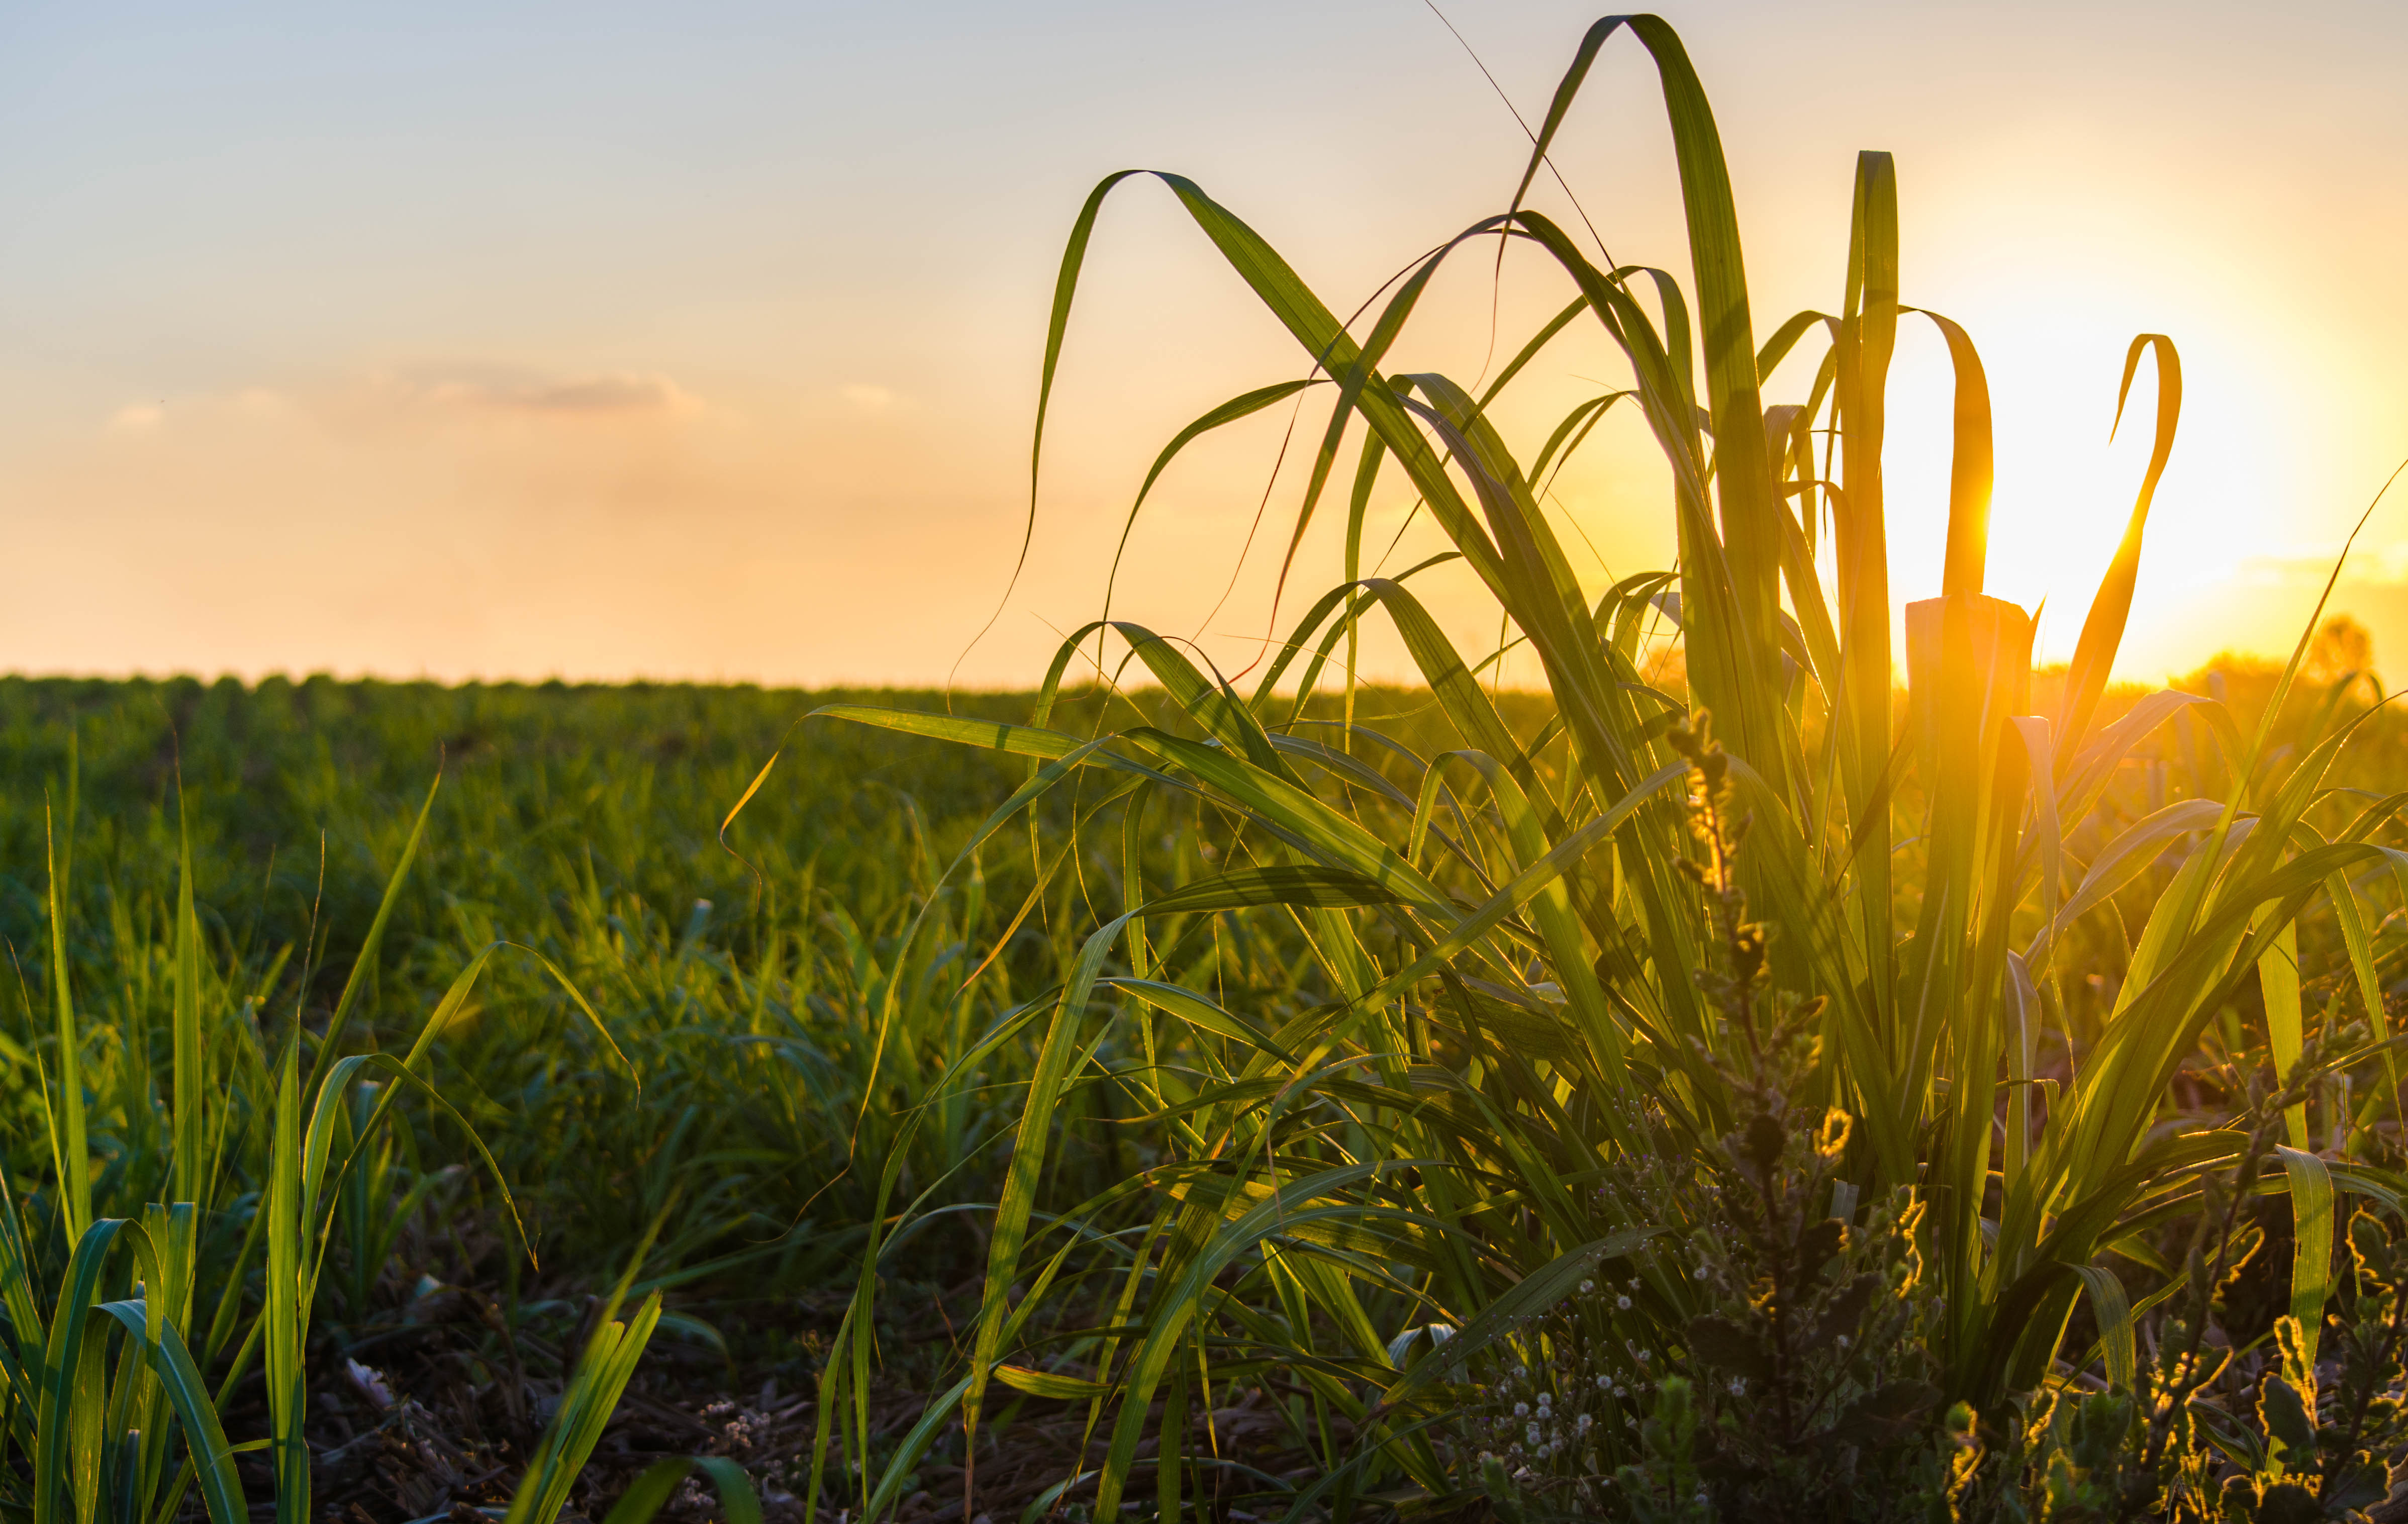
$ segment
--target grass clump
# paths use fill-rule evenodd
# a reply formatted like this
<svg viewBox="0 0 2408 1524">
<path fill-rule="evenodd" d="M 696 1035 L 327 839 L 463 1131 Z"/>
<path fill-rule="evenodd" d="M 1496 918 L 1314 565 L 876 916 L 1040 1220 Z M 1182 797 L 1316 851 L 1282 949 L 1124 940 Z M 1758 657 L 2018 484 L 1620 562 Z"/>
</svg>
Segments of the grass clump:
<svg viewBox="0 0 2408 1524">
<path fill-rule="evenodd" d="M 1061 851 L 1118 866 L 1077 955 L 992 1031 L 1038 1041 L 960 1377 L 889 1469 L 957 1433 L 970 1513 L 979 1445 L 1006 1394 L 1085 1404 L 1094 1445 L 1062 1491 L 1098 1517 L 1239 1506 L 1299 1518 L 1459 1506 L 1532 1517 L 2337 1517 L 2363 1504 L 2400 1373 L 2364 1374 L 2362 1420 L 2317 1373 L 2327 1314 L 2356 1306 L 2328 1249 L 2339 1199 L 2379 1224 L 2401 1217 L 2397 1066 L 2382 970 L 2398 960 L 2399 795 L 2351 786 L 2342 758 L 2371 711 L 2354 677 L 2298 712 L 2307 641 L 2243 712 L 2212 691 L 2109 698 L 2152 504 L 2181 413 L 2180 358 L 2164 335 L 2132 341 L 2118 410 L 2149 367 L 2157 394 L 2150 461 L 2068 668 L 2035 702 L 2029 614 L 1984 592 L 1992 447 L 1988 386 L 1970 335 L 1901 302 L 1895 176 L 1886 153 L 1859 158 L 1842 300 L 1758 333 L 1713 111 L 1672 28 L 1642 15 L 1600 21 L 1575 51 L 1511 205 L 1413 264 L 1362 327 L 1340 321 L 1268 243 L 1192 180 L 1154 176 L 1299 344 L 1306 375 L 1237 398 L 1180 438 L 1316 383 L 1333 399 L 1296 523 L 1301 536 L 1353 438 L 1347 570 L 1246 691 L 1126 619 L 1076 632 L 1025 724 L 840 704 L 821 713 L 1023 758 L 1026 780 L 965 845 L 961 861 L 1043 800 L 1078 799 Z M 1620 36 L 1646 49 L 1661 84 L 1686 208 L 1691 279 L 1602 263 L 1526 199 L 1602 47 Z M 1627 398 L 1671 469 L 1677 568 L 1592 590 L 1573 574 L 1537 482 L 1607 402 Z M 1896 651 L 1881 462 L 1895 332 L 1916 316 L 1940 326 L 1956 370 L 1942 594 L 1910 605 Z M 1545 677 L 1544 713 L 1512 724 L 1402 578 L 1362 576 L 1356 551 L 1370 482 L 1398 470 Z M 1502 241 L 1544 254 L 1569 301 L 1483 391 L 1393 364 L 1422 293 L 1447 258 Z M 1489 408 L 1571 323 L 1597 323 L 1628 363 L 1628 385 L 1583 404 L 1535 456 L 1516 453 Z M 1161 1128 L 1159 1160 L 1079 1202 L 1048 1194 L 1066 1097 L 1118 1095 Z M 2219 1320 L 2218 1281 L 2252 1262 L 2234 1201 L 2287 1196 L 2285 1346 Z M 1354 702 L 1355 630 L 1388 619 L 1428 683 L 1437 716 L 1412 738 L 1383 728 Z M 821 1388 L 824 1415 L 857 1445 L 878 1303 L 872 1256 Z M 1120 690 L 1135 719 L 1080 728 L 1053 709 L 1061 676 L 1090 637 L 1155 687 Z M 1279 1471 L 1222 1448 L 1213 1420 L 1235 1389 L 1261 1398 L 1311 1464 Z M 1236 937 L 1283 939 L 1296 972 L 1270 989 L 1198 975 L 1203 951 Z M 1049 391 L 1094 225 L 1118 175 L 1089 197 L 1066 252 L 1044 365 Z M 1823 351 L 1802 399 L 1768 403 L 1764 379 L 1806 345 Z M 1137 847 L 1169 819 L 1193 844 L 1166 868 Z M 1670 615 L 1678 662 L 1642 662 L 1650 631 Z M 891 1190 L 880 1214 L 906 1232 L 917 1208 Z M 861 1475 L 870 1516 L 894 1495 Z"/>
</svg>

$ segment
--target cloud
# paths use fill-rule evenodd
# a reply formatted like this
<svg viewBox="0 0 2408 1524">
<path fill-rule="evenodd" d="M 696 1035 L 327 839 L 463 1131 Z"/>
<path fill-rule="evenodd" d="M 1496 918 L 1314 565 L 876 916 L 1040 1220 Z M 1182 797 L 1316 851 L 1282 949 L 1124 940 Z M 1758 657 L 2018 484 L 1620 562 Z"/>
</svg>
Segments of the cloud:
<svg viewBox="0 0 2408 1524">
<path fill-rule="evenodd" d="M 2340 551 L 2336 548 L 2319 554 L 2264 554 L 2243 557 L 2232 579 L 2244 585 L 2321 585 L 2331 574 Z M 2408 544 L 2372 545 L 2361 543 L 2352 549 L 2342 577 L 2343 583 L 2393 584 L 2408 582 Z"/>
<path fill-rule="evenodd" d="M 179 397 L 178 433 L 209 434 L 228 426 L 250 427 L 314 424 L 342 433 L 401 430 L 410 435 L 483 425 L 630 424 L 646 433 L 658 424 L 686 422 L 711 411 L 701 399 L 664 373 L 637 371 L 554 372 L 503 366 L 448 365 L 363 371 L 299 380 L 282 386 L 256 384 Z M 167 422 L 167 405 L 160 402 L 128 402 L 107 418 L 107 432 L 122 437 L 157 434 Z"/>
<path fill-rule="evenodd" d="M 571 418 L 593 417 L 666 416 L 699 411 L 700 401 L 664 374 L 622 372 L 551 377 L 487 371 L 392 378 L 387 383 L 404 401 L 466 411 Z"/>
<path fill-rule="evenodd" d="M 898 399 L 896 393 L 886 387 L 869 383 L 855 382 L 844 384 L 838 388 L 839 395 L 845 401 L 865 411 L 883 411 L 894 406 Z"/>
</svg>

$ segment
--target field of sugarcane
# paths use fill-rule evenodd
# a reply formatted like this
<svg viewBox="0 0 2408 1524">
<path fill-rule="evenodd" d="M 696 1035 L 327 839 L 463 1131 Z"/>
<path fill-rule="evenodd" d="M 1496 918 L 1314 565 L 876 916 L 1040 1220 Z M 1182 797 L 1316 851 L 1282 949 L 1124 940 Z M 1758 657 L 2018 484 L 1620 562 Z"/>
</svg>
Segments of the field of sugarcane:
<svg viewBox="0 0 2408 1524">
<path fill-rule="evenodd" d="M 1165 450 L 1298 398 L 1312 467 L 1293 526 L 1341 521 L 1348 569 L 1242 683 L 1129 618 L 1072 632 L 1040 691 L 1017 697 L 351 683 L 0 683 L 0 911 L 17 996 L 0 1027 L 1 1506 L 37 1520 L 308 1519 L 2385 1519 L 2408 1443 L 2408 1179 L 2394 992 L 2408 976 L 2408 740 L 2349 625 L 2320 606 L 2287 663 L 2220 662 L 2160 691 L 2108 684 L 2134 597 L 2183 395 L 2174 339 L 2134 338 L 2110 422 L 2155 440 L 2120 550 L 2100 573 L 2070 666 L 2034 671 L 2030 612 L 1984 593 L 1992 413 L 1975 335 L 1905 303 L 1891 159 L 1859 159 L 1843 284 L 1827 312 L 1752 311 L 1721 141 L 1678 36 L 1649 17 L 1602 22 L 1584 38 L 1500 211 L 1424 257 L 1344 322 L 1216 194 L 1174 174 L 1104 180 L 1071 226 L 1040 380 L 1051 393 L 1096 222 L 1117 195 L 1168 194 L 1298 344 L 1295 370 L 1206 413 Z M 1602 48 L 1643 48 L 1659 77 L 1688 221 L 1684 273 L 1612 266 L 1526 200 Z M 1900 609 L 1890 583 L 1882 467 L 1888 365 L 1901 323 L 1937 323 L 1956 367 L 1943 590 Z M 1668 463 L 1678 564 L 1601 586 L 1575 575 L 1549 481 L 1612 412 Z M 1550 262 L 1565 305 L 1477 391 L 1410 365 L 1416 303 L 1445 261 L 1495 259 L 1502 239 Z M 1542 685 L 1500 690 L 1494 649 L 1458 649 L 1404 576 L 1364 574 L 1361 528 L 1376 484 L 1404 481 Z M 1598 324 L 1629 372 L 1537 439 L 1509 439 L 1489 408 L 1569 327 Z M 1421 682 L 1402 691 L 1356 681 L 1363 630 L 1398 639 Z M 1784 359 L 1820 355 L 1798 396 L 1765 395 Z"/>
</svg>

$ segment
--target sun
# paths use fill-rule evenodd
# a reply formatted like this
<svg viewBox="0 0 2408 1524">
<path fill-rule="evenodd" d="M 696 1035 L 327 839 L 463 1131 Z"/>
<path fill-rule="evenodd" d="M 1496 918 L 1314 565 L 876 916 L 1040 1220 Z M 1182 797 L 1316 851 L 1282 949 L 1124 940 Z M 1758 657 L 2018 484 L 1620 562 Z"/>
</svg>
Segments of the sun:
<svg viewBox="0 0 2408 1524">
<path fill-rule="evenodd" d="M 2036 660 L 2067 660 L 2098 584 L 2126 530 L 2149 458 L 2159 380 L 2145 356 L 2134 376 L 2120 425 L 2116 425 L 2117 389 L 2133 330 L 2128 302 L 2046 302 L 2010 293 L 1965 322 L 1981 351 L 1993 404 L 1996 482 L 1990 515 L 1985 590 L 2039 614 Z M 2289 641 L 2277 614 L 2236 596 L 2248 562 L 2299 551 L 2298 482 L 2285 479 L 2273 444 L 2280 433 L 2249 413 L 2258 386 L 2244 348 L 2211 335 L 2186 344 L 2174 334 L 2182 360 L 2183 408 L 2173 453 L 2144 528 L 2142 574 L 2126 668 L 2136 671 L 2173 655 L 2147 638 L 2154 625 L 2198 627 L 2211 599 L 2233 605 L 2217 612 L 2217 645 L 2258 649 Z M 1926 323 L 1905 319 L 1891 375 L 1885 465 L 1893 593 L 1901 602 L 1938 592 L 1944 548 L 1954 381 L 1944 347 Z"/>
</svg>

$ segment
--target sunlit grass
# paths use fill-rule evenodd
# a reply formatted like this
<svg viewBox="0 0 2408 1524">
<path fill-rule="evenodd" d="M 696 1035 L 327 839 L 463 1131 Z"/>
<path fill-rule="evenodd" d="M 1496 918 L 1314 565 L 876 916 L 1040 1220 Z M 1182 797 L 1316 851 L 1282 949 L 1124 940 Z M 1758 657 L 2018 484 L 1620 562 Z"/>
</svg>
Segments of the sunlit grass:
<svg viewBox="0 0 2408 1524">
<path fill-rule="evenodd" d="M 1991 400 L 1974 338 L 1899 289 L 1896 180 L 1886 153 L 1859 158 L 1845 284 L 1832 309 L 1758 328 L 1713 114 L 1672 30 L 1646 16 L 1593 28 L 1549 108 L 1512 205 L 1413 265 L 1356 323 L 1344 323 L 1225 202 L 1178 174 L 1108 177 L 1075 221 L 1054 300 L 1044 373 L 1049 393 L 1096 219 L 1116 194 L 1168 193 L 1300 347 L 1299 372 L 1205 414 L 1166 450 L 1310 385 L 1330 400 L 1296 527 L 1342 515 L 1352 580 L 1371 482 L 1399 472 L 1545 676 L 1544 718 L 1510 724 L 1402 577 L 1333 588 L 1243 690 L 1120 612 L 1066 641 L 1054 676 L 1083 659 L 1158 686 L 1126 693 L 1140 723 L 1067 725 L 1043 697 L 1025 725 L 844 704 L 821 714 L 1023 757 L 1027 778 L 962 853 L 1015 836 L 1111 878 L 1062 984 L 1017 1006 L 989 1041 L 1043 1034 L 989 1239 L 983 1305 L 963 1375 L 913 1438 L 932 1444 L 955 1408 L 972 1461 L 997 1387 L 1092 1404 L 1094 1517 L 1112 1517 L 1146 1472 L 1163 1517 L 1234 1492 L 1299 1517 L 1381 1502 L 1673 1516 L 1795 1505 L 1801 1485 L 1913 1510 L 2048 1489 L 2062 1458 L 2134 1507 L 2216 1511 L 2224 1466 L 2257 1497 L 2287 1474 L 2251 1395 L 2265 1355 L 2236 1367 L 2200 1355 L 2220 1279 L 2244 1256 L 2232 1190 L 2287 1189 L 2297 1211 L 2285 1381 L 2310 1404 L 2327 1301 L 2375 1317 L 2334 1269 L 2335 1194 L 2398 1215 L 2397 1085 L 2380 970 L 2397 956 L 2398 796 L 2347 785 L 2339 768 L 2370 698 L 2347 673 L 2299 689 L 2308 640 L 2245 709 L 2214 693 L 2107 697 L 2148 543 L 2185 532 L 2150 515 L 2182 412 L 2177 346 L 2157 334 L 2131 339 L 2119 421 L 2153 442 L 2068 669 L 2034 691 L 2029 611 L 1984 593 L 1992 469 Z M 1657 66 L 1688 216 L 1689 277 L 1593 264 L 1583 237 L 1524 204 L 1601 47 L 1624 30 Z M 1615 401 L 1670 466 L 1678 568 L 1584 589 L 1533 483 Z M 1943 597 L 1909 606 L 1896 649 L 1882 470 L 1889 356 L 1906 322 L 1937 323 L 1956 367 Z M 1490 258 L 1500 238 L 1545 254 L 1570 305 L 1481 392 L 1404 367 L 1415 303 L 1444 260 Z M 1567 323 L 1601 324 L 1630 373 L 1542 440 L 1507 441 L 1486 407 Z M 1152 1167 L 1073 1206 L 1047 1180 L 1068 1097 L 1124 1094 L 1165 1129 Z M 1293 1443 L 1319 1457 L 1313 1480 L 1264 1488 L 1189 1421 L 1226 1383 L 1284 1390 Z M 1391 623 L 1431 689 L 1438 717 L 1413 735 L 1384 729 L 1355 706 L 1355 627 Z M 823 1413 L 859 1452 L 878 1303 L 873 1255 L 823 1388 Z M 1200 948 L 1244 934 L 1297 948 L 1293 979 L 1268 990 L 1190 972 Z M 1892 1326 L 1820 1277 L 1875 1261 L 1914 1316 Z M 1541 1412 L 1466 1428 L 1534 1384 L 1583 1424 L 1541 1446 Z M 1865 1449 L 1859 1482 L 1799 1458 L 1865 1438 L 1877 1412 L 1895 1444 Z M 1822 355 L 1802 396 L 1767 398 L 1760 381 L 1796 351 Z M 917 1214 L 894 1155 L 879 1221 L 906 1232 Z M 2090 1385 L 2107 1404 L 2052 1432 L 2047 1401 Z M 2328 1502 L 2382 1473 L 2344 1456 L 2321 1474 Z M 1165 870 L 1142 848 L 1170 821 L 1197 843 Z M 1677 625 L 1677 687 L 1643 643 L 1664 620 Z M 862 1502 L 875 1516 L 917 1456 L 908 1444 Z M 2232 1437 L 2201 1438 L 2192 1403 L 2232 1403 Z M 1018 816 L 1067 794 L 1078 800 L 1071 832 Z M 1834 1355 L 1880 1326 L 1895 1351 Z M 1336 726 L 1293 693 L 1329 690 Z"/>
</svg>

